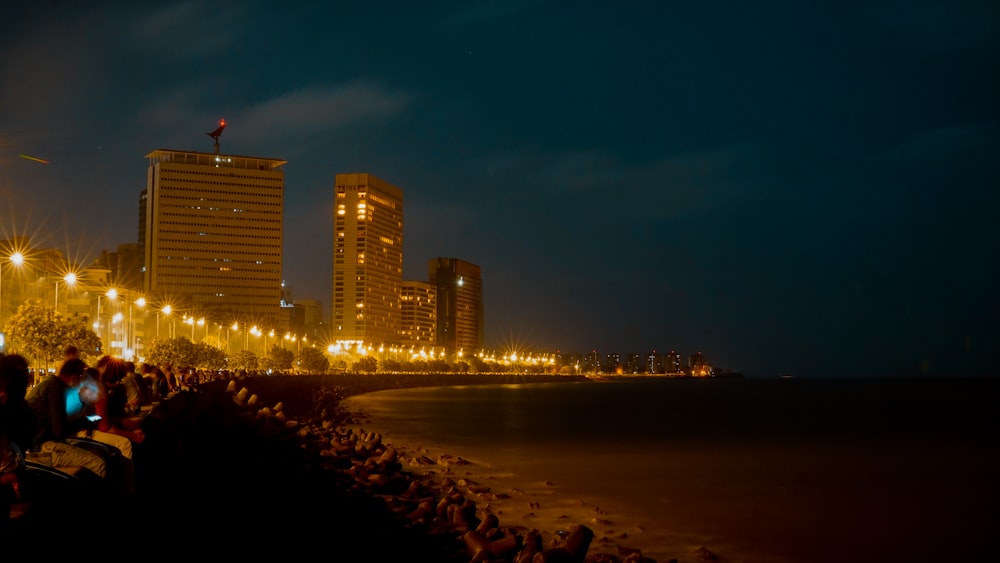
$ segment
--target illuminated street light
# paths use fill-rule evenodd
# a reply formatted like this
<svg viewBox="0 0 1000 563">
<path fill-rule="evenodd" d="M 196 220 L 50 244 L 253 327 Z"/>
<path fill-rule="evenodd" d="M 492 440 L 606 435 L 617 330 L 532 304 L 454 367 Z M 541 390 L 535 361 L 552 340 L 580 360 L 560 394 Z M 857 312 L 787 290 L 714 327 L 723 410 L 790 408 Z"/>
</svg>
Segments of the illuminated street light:
<svg viewBox="0 0 1000 563">
<path fill-rule="evenodd" d="M 156 336 L 158 340 L 160 336 L 160 317 L 161 311 L 164 316 L 170 316 L 172 309 L 171 305 L 167 304 L 162 307 L 157 312 L 157 321 Z"/>
<path fill-rule="evenodd" d="M 248 347 L 248 340 L 249 332 L 244 327 L 244 344 L 243 351 L 246 351 Z M 239 332 L 240 328 L 238 322 L 234 322 L 230 328 L 234 331 Z"/>
<path fill-rule="evenodd" d="M 118 312 L 113 315 L 109 324 L 109 331 L 111 335 L 111 339 L 109 342 L 109 352 L 113 352 L 113 346 L 114 338 L 113 325 L 122 323 L 124 316 L 121 312 Z M 119 344 L 120 356 L 124 349 L 124 338 L 119 339 Z M 121 336 L 124 331 L 124 327 L 119 328 L 119 335 Z"/>
<path fill-rule="evenodd" d="M 55 288 L 54 309 L 58 312 L 58 296 L 59 282 L 62 281 L 66 284 L 67 288 L 74 287 L 78 279 L 76 274 L 72 272 L 65 274 L 61 280 L 57 279 L 55 282 Z"/>
<path fill-rule="evenodd" d="M 118 294 L 117 289 L 111 288 L 106 291 L 104 295 L 108 300 L 109 302 L 117 299 Z M 101 295 L 98 295 L 97 310 L 97 323 L 98 334 L 100 334 L 99 330 L 101 323 Z M 107 342 L 109 351 L 111 347 L 111 333 L 110 320 L 108 326 Z"/>
<path fill-rule="evenodd" d="M 24 262 L 24 257 L 22 253 L 16 251 L 10 255 L 8 259 L 12 266 L 20 268 Z M 2 291 L 2 277 L 3 263 L 0 263 L 0 291 Z M 0 319 L 2 319 L 2 314 L 3 310 L 2 305 L 2 293 L 0 293 Z"/>
<path fill-rule="evenodd" d="M 135 323 L 133 315 L 133 304 L 140 309 L 144 308 L 146 304 L 145 298 L 140 297 L 129 304 L 129 348 L 134 352 L 137 347 L 137 340 L 135 332 Z"/>
</svg>

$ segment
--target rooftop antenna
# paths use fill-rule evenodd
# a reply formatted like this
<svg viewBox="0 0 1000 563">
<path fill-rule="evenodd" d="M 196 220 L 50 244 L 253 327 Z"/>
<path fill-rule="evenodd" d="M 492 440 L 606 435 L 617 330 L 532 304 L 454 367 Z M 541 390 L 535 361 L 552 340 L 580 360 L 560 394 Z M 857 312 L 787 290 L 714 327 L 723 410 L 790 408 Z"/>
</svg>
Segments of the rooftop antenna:
<svg viewBox="0 0 1000 563">
<path fill-rule="evenodd" d="M 214 154 L 218 157 L 220 149 L 219 139 L 226 125 L 224 118 L 219 120 L 219 127 L 212 131 L 205 134 L 211 137 L 214 141 Z"/>
</svg>

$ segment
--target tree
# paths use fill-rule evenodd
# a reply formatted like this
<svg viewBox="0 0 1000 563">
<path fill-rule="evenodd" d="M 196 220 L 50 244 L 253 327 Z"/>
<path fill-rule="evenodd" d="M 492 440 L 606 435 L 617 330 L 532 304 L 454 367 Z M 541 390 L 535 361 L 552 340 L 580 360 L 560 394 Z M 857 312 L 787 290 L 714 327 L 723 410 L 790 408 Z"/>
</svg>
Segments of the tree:
<svg viewBox="0 0 1000 563">
<path fill-rule="evenodd" d="M 194 356 L 192 365 L 200 369 L 211 370 L 217 370 L 224 369 L 227 364 L 227 359 L 224 351 L 215 346 L 203 342 L 194 345 Z"/>
<path fill-rule="evenodd" d="M 446 360 L 439 359 L 435 359 L 427 362 L 427 371 L 433 373 L 446 373 L 451 371 L 451 367 Z"/>
<path fill-rule="evenodd" d="M 152 341 L 146 356 L 147 362 L 157 365 L 168 364 L 179 368 L 196 365 L 196 348 L 187 337 L 176 337 L 169 339 L 156 339 Z"/>
<path fill-rule="evenodd" d="M 363 357 L 352 364 L 351 369 L 357 373 L 367 373 L 371 374 L 376 372 L 378 363 L 375 357 Z"/>
<path fill-rule="evenodd" d="M 241 350 L 232 354 L 229 359 L 229 367 L 234 370 L 239 369 L 250 371 L 256 370 L 258 365 L 258 359 L 255 353 L 248 350 Z"/>
<path fill-rule="evenodd" d="M 484 361 L 480 358 L 476 356 L 471 356 L 469 359 L 471 370 L 475 373 L 486 373 L 487 369 Z"/>
<path fill-rule="evenodd" d="M 12 343 L 11 350 L 23 354 L 39 364 L 51 365 L 61 359 L 65 347 L 69 345 L 76 346 L 84 358 L 100 355 L 100 339 L 87 324 L 87 318 L 77 315 L 63 316 L 40 300 L 36 299 L 27 301 L 20 306 L 15 314 L 9 317 L 4 328 Z"/>
<path fill-rule="evenodd" d="M 398 360 L 388 359 L 381 362 L 379 370 L 384 373 L 397 373 L 402 371 L 402 364 Z"/>
<path fill-rule="evenodd" d="M 311 374 L 322 374 L 327 372 L 330 368 L 330 364 L 326 354 L 315 348 L 307 347 L 301 349 L 298 353 L 296 359 L 296 364 L 300 372 Z"/>
<path fill-rule="evenodd" d="M 295 353 L 278 344 L 274 344 L 271 348 L 263 363 L 265 369 L 280 372 L 290 370 L 293 364 Z"/>
<path fill-rule="evenodd" d="M 101 341 L 99 337 L 91 327 L 88 317 L 74 313 L 64 319 L 64 323 L 65 334 L 64 339 L 66 345 L 71 345 L 77 348 L 82 359 L 87 360 L 100 356 L 103 352 L 101 348 Z"/>
</svg>

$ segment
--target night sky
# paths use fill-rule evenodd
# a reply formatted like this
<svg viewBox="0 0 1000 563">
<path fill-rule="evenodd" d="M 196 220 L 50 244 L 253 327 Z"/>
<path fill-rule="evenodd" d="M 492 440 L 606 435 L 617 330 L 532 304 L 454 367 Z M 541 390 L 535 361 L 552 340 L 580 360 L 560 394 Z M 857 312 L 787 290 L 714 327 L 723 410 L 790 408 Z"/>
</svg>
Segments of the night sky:
<svg viewBox="0 0 1000 563">
<path fill-rule="evenodd" d="M 593 2 L 336 2 L 336 8 L 293 2 L 21 2 L 4 4 L 0 27 L 0 235 L 27 233 L 83 262 L 136 238 L 138 197 L 146 182 L 146 153 L 161 148 L 212 152 L 208 132 L 224 117 L 223 153 L 286 159 L 285 277 L 296 298 L 330 302 L 334 175 L 368 171 L 404 189 L 404 278 L 426 280 L 428 259 L 453 256 L 482 266 L 487 344 L 569 352 L 703 352 L 712 364 L 752 375 L 997 375 L 1000 358 L 1000 229 L 997 222 L 1000 175 L 1000 6 L 996 1 L 874 2 Z"/>
</svg>

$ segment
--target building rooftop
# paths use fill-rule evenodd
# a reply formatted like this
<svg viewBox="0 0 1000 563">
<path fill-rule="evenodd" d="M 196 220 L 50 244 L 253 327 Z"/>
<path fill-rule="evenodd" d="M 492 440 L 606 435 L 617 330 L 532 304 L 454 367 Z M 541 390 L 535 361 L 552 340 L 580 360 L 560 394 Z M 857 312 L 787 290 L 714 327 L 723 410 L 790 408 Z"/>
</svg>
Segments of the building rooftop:
<svg viewBox="0 0 1000 563">
<path fill-rule="evenodd" d="M 261 157 L 230 155 L 190 151 L 185 151 L 169 149 L 157 149 L 144 156 L 150 160 L 150 165 L 162 162 L 169 162 L 185 164 L 254 170 L 272 171 L 288 163 L 286 160 Z"/>
</svg>

